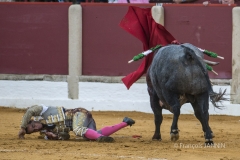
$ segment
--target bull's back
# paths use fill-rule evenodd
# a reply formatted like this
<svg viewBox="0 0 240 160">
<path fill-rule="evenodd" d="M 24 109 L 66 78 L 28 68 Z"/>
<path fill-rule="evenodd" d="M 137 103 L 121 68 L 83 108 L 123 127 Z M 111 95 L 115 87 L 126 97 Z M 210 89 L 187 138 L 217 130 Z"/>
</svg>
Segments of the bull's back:
<svg viewBox="0 0 240 160">
<path fill-rule="evenodd" d="M 150 75 L 153 85 L 154 89 L 167 89 L 179 94 L 183 94 L 185 93 L 189 94 L 194 95 L 207 91 L 207 83 L 203 73 L 201 69 L 195 59 L 189 59 L 188 55 L 186 55 L 184 48 L 179 45 L 172 45 L 163 48 L 158 51 L 155 55 L 150 69 Z M 201 57 L 200 59 L 201 63 L 202 63 Z"/>
</svg>

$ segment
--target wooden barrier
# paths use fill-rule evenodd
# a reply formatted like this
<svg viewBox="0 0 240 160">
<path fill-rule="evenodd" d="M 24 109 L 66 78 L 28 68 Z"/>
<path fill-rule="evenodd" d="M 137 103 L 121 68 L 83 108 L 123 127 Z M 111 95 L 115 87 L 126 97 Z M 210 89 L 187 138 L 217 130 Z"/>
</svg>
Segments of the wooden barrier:
<svg viewBox="0 0 240 160">
<path fill-rule="evenodd" d="M 71 3 L 33 3 L 15 2 L 8 3 L 2 2 L 0 5 L 0 74 L 35 74 L 68 75 L 68 9 Z"/>
<path fill-rule="evenodd" d="M 109 5 L 105 4 L 101 5 L 95 4 L 83 4 L 83 71 L 83 75 L 96 75 L 119 76 L 123 76 L 137 69 L 139 62 L 128 65 L 126 62 L 133 56 L 142 51 L 142 44 L 134 37 L 122 30 L 118 25 L 123 16 L 126 14 L 128 6 L 126 5 Z M 226 58 L 225 60 L 206 58 L 210 60 L 218 61 L 221 63 L 213 69 L 219 74 L 218 76 L 210 73 L 210 78 L 221 79 L 231 79 L 231 55 L 232 51 L 231 46 L 232 11 L 231 11 L 234 6 L 220 5 L 210 5 L 206 7 L 201 4 L 183 4 L 179 5 L 175 4 L 167 4 L 163 6 L 164 10 L 164 24 L 167 30 L 182 43 L 187 42 L 191 43 L 199 47 L 213 51 Z M 114 13 L 114 16 L 113 16 L 109 13 Z M 219 13 L 224 13 L 223 15 Z"/>
<path fill-rule="evenodd" d="M 60 75 L 68 75 L 68 9 L 71 3 L 58 4 L 60 3 L 0 3 L 0 36 L 0 51 L 1 55 L 0 62 L 0 74 L 37 74 Z M 142 45 L 140 41 L 119 27 L 119 23 L 126 13 L 128 9 L 129 4 L 110 4 L 86 3 L 82 5 L 82 40 L 82 75 L 91 76 L 124 76 L 131 72 L 135 71 L 141 63 L 141 61 L 130 64 L 126 64 L 132 57 L 142 51 Z M 213 69 L 220 74 L 217 76 L 211 73 L 209 78 L 226 79 L 231 79 L 231 58 L 232 18 L 232 10 L 233 6 L 221 5 L 211 5 L 206 7 L 199 4 L 191 5 L 183 4 L 179 5 L 173 4 L 167 4 L 163 6 L 164 10 L 164 24 L 166 28 L 176 38 L 181 42 L 187 42 L 192 43 L 202 48 L 217 52 L 221 56 L 225 57 L 225 60 L 216 60 L 221 63 Z M 155 4 L 134 4 L 145 9 L 151 7 Z"/>
</svg>

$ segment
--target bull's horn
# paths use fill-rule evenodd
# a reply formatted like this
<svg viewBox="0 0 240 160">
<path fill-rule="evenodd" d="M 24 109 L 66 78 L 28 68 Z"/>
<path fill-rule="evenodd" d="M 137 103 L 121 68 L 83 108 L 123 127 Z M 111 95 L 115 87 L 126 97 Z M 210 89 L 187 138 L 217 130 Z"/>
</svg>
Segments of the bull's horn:
<svg viewBox="0 0 240 160">
<path fill-rule="evenodd" d="M 219 64 L 219 62 L 215 62 L 207 60 L 204 59 L 204 62 L 209 65 L 214 66 Z"/>
</svg>

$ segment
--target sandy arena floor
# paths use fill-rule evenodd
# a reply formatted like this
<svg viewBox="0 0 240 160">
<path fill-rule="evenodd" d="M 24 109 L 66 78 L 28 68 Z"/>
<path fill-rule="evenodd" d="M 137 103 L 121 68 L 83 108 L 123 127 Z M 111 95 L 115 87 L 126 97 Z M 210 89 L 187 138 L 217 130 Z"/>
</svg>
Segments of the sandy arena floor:
<svg viewBox="0 0 240 160">
<path fill-rule="evenodd" d="M 97 124 L 98 129 L 105 126 L 115 124 L 121 122 L 124 116 L 132 117 L 137 123 L 131 127 L 127 127 L 111 135 L 115 139 L 115 143 L 100 143 L 92 141 L 84 141 L 81 139 L 76 140 L 74 134 L 71 134 L 71 140 L 67 141 L 49 141 L 42 139 L 38 139 L 39 133 L 28 135 L 25 136 L 25 140 L 19 140 L 17 136 L 19 129 L 21 120 L 24 110 L 20 109 L 8 108 L 0 107 L 0 119 L 1 123 L 0 128 L 0 159 L 32 159 L 36 160 L 41 159 L 63 159 L 87 159 L 112 160 L 116 159 L 151 160 L 204 160 L 240 160 L 240 117 L 228 116 L 210 116 L 210 126 L 215 134 L 214 143 L 215 141 L 215 146 L 211 148 L 205 148 L 203 134 L 201 130 L 201 126 L 197 119 L 192 115 L 181 115 L 179 120 L 180 138 L 177 142 L 171 142 L 169 134 L 170 126 L 172 119 L 172 115 L 164 115 L 164 120 L 162 126 L 162 141 L 152 141 L 151 138 L 154 131 L 153 114 L 150 114 L 138 112 L 92 112 Z M 143 138 L 133 138 L 133 135 L 139 135 Z"/>
</svg>

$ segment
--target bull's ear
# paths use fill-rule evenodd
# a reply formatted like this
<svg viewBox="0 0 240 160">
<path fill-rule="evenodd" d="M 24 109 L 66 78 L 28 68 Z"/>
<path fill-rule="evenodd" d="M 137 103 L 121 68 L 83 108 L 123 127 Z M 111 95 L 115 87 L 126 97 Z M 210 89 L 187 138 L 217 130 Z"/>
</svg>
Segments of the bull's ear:
<svg viewBox="0 0 240 160">
<path fill-rule="evenodd" d="M 193 60 L 194 59 L 193 54 L 195 54 L 193 50 L 189 48 L 185 47 L 184 50 L 185 56 L 186 54 L 186 59 L 189 60 Z"/>
</svg>

